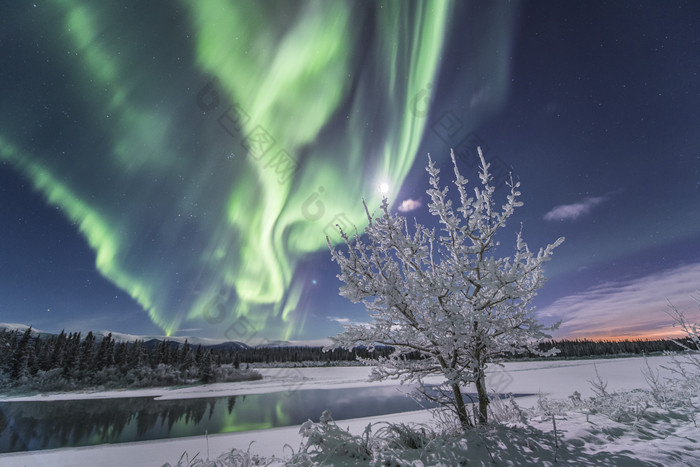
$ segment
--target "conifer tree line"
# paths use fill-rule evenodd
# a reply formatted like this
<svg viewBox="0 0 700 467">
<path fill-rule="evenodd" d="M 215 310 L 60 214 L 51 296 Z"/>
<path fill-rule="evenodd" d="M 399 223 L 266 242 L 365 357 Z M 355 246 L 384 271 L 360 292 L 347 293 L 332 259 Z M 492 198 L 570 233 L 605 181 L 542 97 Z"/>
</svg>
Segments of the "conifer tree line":
<svg viewBox="0 0 700 467">
<path fill-rule="evenodd" d="M 240 362 L 234 354 L 191 345 L 186 341 L 181 345 L 167 341 L 160 341 L 156 346 L 147 346 L 142 339 L 131 342 L 115 342 L 111 333 L 99 339 L 90 331 L 83 338 L 80 331 L 47 336 L 32 335 L 30 327 L 24 331 L 0 329 L 0 389 L 13 389 L 62 390 L 96 386 L 115 387 L 138 387 L 260 379 L 260 373 L 253 370 L 240 368 Z"/>
<path fill-rule="evenodd" d="M 540 350 L 546 351 L 556 347 L 560 352 L 553 358 L 581 358 L 606 356 L 656 354 L 666 352 L 677 352 L 683 350 L 681 344 L 689 344 L 689 338 L 681 338 L 679 339 L 660 339 L 652 340 L 646 339 L 624 340 L 605 340 L 571 339 L 550 340 L 540 343 Z M 509 359 L 526 358 L 536 358 L 535 355 L 525 353 L 517 355 L 508 356 Z"/>
</svg>

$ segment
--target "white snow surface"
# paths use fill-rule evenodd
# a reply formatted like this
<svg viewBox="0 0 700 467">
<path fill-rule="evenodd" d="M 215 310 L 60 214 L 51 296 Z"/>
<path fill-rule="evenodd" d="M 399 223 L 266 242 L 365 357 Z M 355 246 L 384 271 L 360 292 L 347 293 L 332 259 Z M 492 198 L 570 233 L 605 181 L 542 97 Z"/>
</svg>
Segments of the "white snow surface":
<svg viewBox="0 0 700 467">
<path fill-rule="evenodd" d="M 642 372 L 645 365 L 643 357 L 589 360 L 510 362 L 502 369 L 495 366 L 489 369 L 488 387 L 499 392 L 543 394 L 555 399 L 565 399 L 576 390 L 585 398 L 593 395 L 589 381 L 595 379 L 595 366 L 603 379 L 608 381 L 608 392 L 648 388 Z M 152 396 L 160 399 L 193 398 L 265 393 L 290 390 L 346 388 L 380 385 L 395 385 L 396 381 L 368 382 L 370 367 L 344 367 L 302 368 L 266 368 L 258 370 L 264 375 L 263 380 L 215 384 L 177 389 L 165 388 L 38 395 L 26 397 L 0 397 L 2 401 L 60 400 L 146 396 Z M 191 458 L 199 452 L 199 458 L 207 458 L 207 441 L 203 436 L 183 438 L 15 453 L 0 454 L 0 466 L 75 466 L 98 465 L 161 466 L 168 461 L 175 466 L 185 450 Z M 589 424 L 584 415 L 574 414 L 557 421 L 557 429 L 564 434 L 563 442 L 586 443 L 587 452 L 603 456 L 607 453 L 622 452 L 627 456 L 638 456 L 641 466 L 656 456 L 666 455 L 665 459 L 677 459 L 679 463 L 670 465 L 700 465 L 700 429 L 692 426 L 682 428 L 673 435 L 643 441 L 624 435 L 613 437 L 609 434 L 620 424 L 598 417 Z M 234 447 L 245 451 L 253 441 L 250 451 L 261 455 L 282 457 L 290 453 L 286 443 L 296 451 L 302 440 L 298 425 L 255 431 L 208 435 L 208 458 L 213 459 Z M 431 421 L 431 414 L 425 410 L 405 413 L 336 421 L 339 426 L 359 436 L 368 423 L 384 421 L 399 423 L 426 423 Z M 670 363 L 670 357 L 658 356 L 648 358 L 651 368 L 661 370 L 662 376 L 670 374 L 660 367 Z M 516 399 L 521 407 L 531 407 L 536 404 L 538 395 Z M 551 430 L 551 419 L 535 423 L 536 427 L 544 431 Z M 310 414 L 308 418 L 317 421 L 320 414 Z M 615 465 L 585 463 L 581 465 Z"/>
</svg>

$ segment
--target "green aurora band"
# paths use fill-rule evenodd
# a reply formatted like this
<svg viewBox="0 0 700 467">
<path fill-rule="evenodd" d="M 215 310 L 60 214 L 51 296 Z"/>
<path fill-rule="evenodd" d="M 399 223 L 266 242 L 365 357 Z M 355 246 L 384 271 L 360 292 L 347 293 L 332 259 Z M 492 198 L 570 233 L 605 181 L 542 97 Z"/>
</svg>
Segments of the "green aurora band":
<svg viewBox="0 0 700 467">
<path fill-rule="evenodd" d="M 452 6 L 450 2 L 254 1 L 218 1 L 184 2 L 178 9 L 165 2 L 149 13 L 123 7 L 122 3 L 60 0 L 29 11 L 34 18 L 23 34 L 36 36 L 49 59 L 43 68 L 32 72 L 54 77 L 57 83 L 51 90 L 38 86 L 14 90 L 18 102 L 45 99 L 46 107 L 17 105 L 0 120 L 0 158 L 20 172 L 75 224 L 95 252 L 98 271 L 136 300 L 167 335 L 173 335 L 186 324 L 217 329 L 218 337 L 242 340 L 258 337 L 294 338 L 301 335 L 305 313 L 297 308 L 305 290 L 296 268 L 305 255 L 326 248 L 326 234 L 336 241 L 334 223 L 364 228 L 361 197 L 371 206 L 380 203 L 379 179 L 398 188 L 412 166 L 428 121 L 410 113 L 411 100 L 428 84 L 436 81 Z M 42 135 L 42 123 L 54 125 L 63 121 L 56 132 Z M 241 317 L 247 318 L 243 327 L 228 326 Z M 29 136 L 21 122 L 35 122 Z M 262 135 L 269 140 L 257 140 L 250 135 Z"/>
</svg>

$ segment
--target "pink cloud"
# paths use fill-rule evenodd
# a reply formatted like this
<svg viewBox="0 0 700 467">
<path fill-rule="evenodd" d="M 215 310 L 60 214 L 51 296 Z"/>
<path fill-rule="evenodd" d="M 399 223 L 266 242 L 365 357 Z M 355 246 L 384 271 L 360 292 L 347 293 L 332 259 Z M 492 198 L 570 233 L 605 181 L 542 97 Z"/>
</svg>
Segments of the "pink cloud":
<svg viewBox="0 0 700 467">
<path fill-rule="evenodd" d="M 562 320 L 562 325 L 557 333 L 558 337 L 580 338 L 670 336 L 679 334 L 679 329 L 673 327 L 673 320 L 667 313 L 669 301 L 680 310 L 685 312 L 689 321 L 694 322 L 700 320 L 700 312 L 697 304 L 692 298 L 700 286 L 700 262 L 650 274 L 631 280 L 602 283 L 585 291 L 561 298 L 538 312 L 539 317 L 549 317 Z"/>
</svg>

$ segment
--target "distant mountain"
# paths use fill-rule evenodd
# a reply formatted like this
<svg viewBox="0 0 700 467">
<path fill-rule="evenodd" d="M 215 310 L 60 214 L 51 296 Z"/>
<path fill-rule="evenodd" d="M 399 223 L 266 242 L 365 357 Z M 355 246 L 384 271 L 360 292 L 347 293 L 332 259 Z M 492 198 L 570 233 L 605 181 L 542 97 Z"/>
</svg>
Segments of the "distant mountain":
<svg viewBox="0 0 700 467">
<path fill-rule="evenodd" d="M 245 349 L 250 347 L 243 343 L 235 341 L 223 341 L 219 339 L 204 338 L 192 336 L 159 336 L 137 335 L 127 334 L 115 332 L 111 332 L 113 339 L 118 342 L 133 342 L 137 340 L 143 341 L 145 346 L 149 348 L 157 346 L 161 341 L 169 341 L 173 347 L 183 344 L 186 340 L 192 346 L 196 346 L 200 345 L 205 348 L 226 349 Z M 108 335 L 111 331 L 100 331 L 98 334 L 102 336 Z"/>
<path fill-rule="evenodd" d="M 22 324 L 16 323 L 0 323 L 0 329 L 15 330 L 25 331 L 26 329 L 30 327 L 30 326 Z M 40 333 L 43 331 L 38 331 L 37 329 L 33 328 L 32 329 L 32 333 Z"/>
<path fill-rule="evenodd" d="M 140 335 L 135 335 L 110 331 L 93 331 L 97 341 L 100 341 L 109 334 L 112 333 L 112 339 L 116 342 L 133 342 L 137 340 L 143 341 L 145 346 L 149 348 L 157 346 L 161 341 L 169 341 L 173 347 L 183 344 L 186 339 L 191 346 L 203 345 L 201 347 L 221 350 L 229 349 L 240 350 L 250 348 L 247 344 L 235 341 L 223 341 L 219 339 L 202 338 L 191 336 L 177 336 L 173 337 Z M 17 330 L 23 332 L 30 326 L 17 323 L 0 323 L 0 329 Z M 32 335 L 37 335 L 44 337 L 57 335 L 57 333 L 51 333 L 32 328 Z M 83 337 L 88 333 L 84 331 L 80 333 Z M 65 330 L 67 333 L 76 332 L 72 330 Z"/>
<path fill-rule="evenodd" d="M 251 346 L 240 342 L 234 341 L 225 342 L 209 346 L 208 347 L 213 349 L 220 350 L 230 349 L 235 350 L 243 350 L 251 348 Z"/>
<path fill-rule="evenodd" d="M 285 341 L 279 340 L 271 341 L 267 341 L 261 344 L 251 346 L 256 348 L 285 347 L 323 347 L 331 345 L 332 341 L 328 338 L 320 338 L 322 339 L 300 340 Z"/>
<path fill-rule="evenodd" d="M 287 341 L 278 340 L 274 341 L 268 341 L 262 344 L 255 345 L 254 347 L 258 348 L 277 347 L 286 347 L 295 346 L 295 344 L 291 342 Z"/>
<path fill-rule="evenodd" d="M 16 330 L 23 332 L 31 326 L 17 323 L 0 323 L 0 329 L 5 329 L 9 331 Z M 43 336 L 41 337 L 53 335 L 52 333 L 45 332 L 33 327 L 32 326 L 31 335 L 36 336 Z"/>
<path fill-rule="evenodd" d="M 196 343 L 187 339 L 189 344 L 194 347 L 200 345 L 204 348 L 218 350 L 242 350 L 250 348 L 250 346 L 240 342 L 231 341 L 214 344 Z M 184 339 L 180 342 L 180 338 L 176 341 L 169 338 L 152 338 L 144 341 L 144 346 L 150 349 L 159 346 L 164 340 L 170 343 L 171 348 L 177 347 L 185 342 Z M 198 341 L 202 339 L 194 339 Z"/>
</svg>

